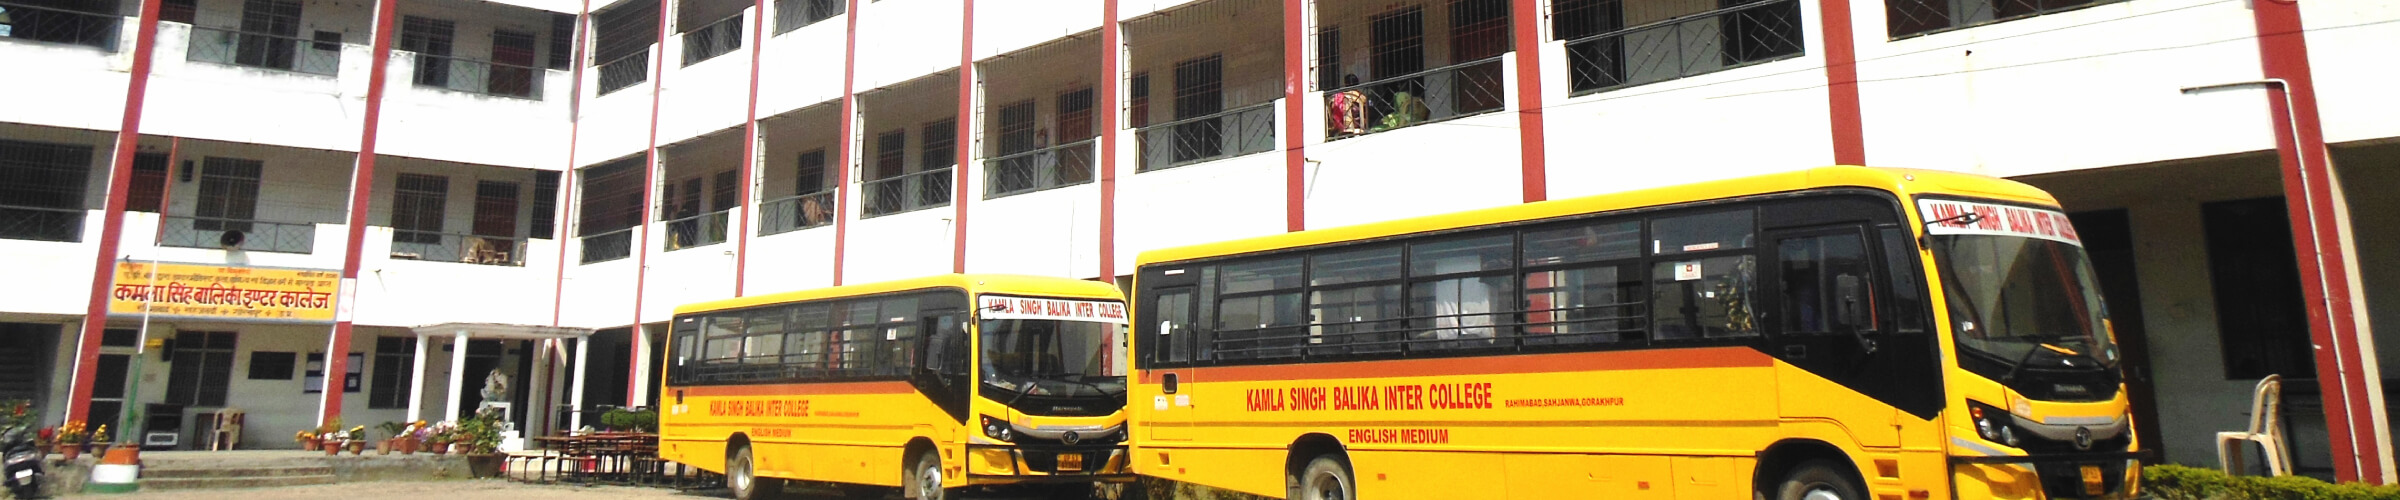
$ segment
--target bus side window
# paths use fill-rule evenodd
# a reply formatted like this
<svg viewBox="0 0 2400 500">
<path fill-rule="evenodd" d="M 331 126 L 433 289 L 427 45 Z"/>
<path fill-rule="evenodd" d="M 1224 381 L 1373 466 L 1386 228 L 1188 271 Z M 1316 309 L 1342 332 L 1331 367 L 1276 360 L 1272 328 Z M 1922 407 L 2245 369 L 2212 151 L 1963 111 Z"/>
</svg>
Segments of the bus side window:
<svg viewBox="0 0 2400 500">
<path fill-rule="evenodd" d="M 1826 334 L 1876 330 L 1876 324 L 1867 250 L 1859 235 L 1854 231 L 1784 238 L 1777 243 L 1778 273 L 1781 284 L 1781 327 L 1785 334 Z"/>
<path fill-rule="evenodd" d="M 922 359 L 922 368 L 937 375 L 938 379 L 946 386 L 962 385 L 969 368 L 968 338 L 963 331 L 963 322 L 957 314 L 950 313 L 925 317 L 924 324 L 933 331 L 926 343 L 926 352 Z"/>
<path fill-rule="evenodd" d="M 1918 278 L 1917 248 L 1905 229 L 1895 227 L 1880 229 L 1884 262 L 1891 280 L 1892 299 L 1891 304 L 1892 312 L 1891 321 L 1893 330 L 1904 333 L 1925 332 L 1926 324 L 1923 284 Z"/>
<path fill-rule="evenodd" d="M 1149 349 L 1152 362 L 1163 361 L 1178 363 L 1190 361 L 1190 349 L 1177 344 L 1189 342 L 1190 337 L 1192 289 L 1186 287 L 1157 292 L 1150 303 L 1154 323 L 1147 323 L 1150 335 L 1142 340 Z"/>
</svg>

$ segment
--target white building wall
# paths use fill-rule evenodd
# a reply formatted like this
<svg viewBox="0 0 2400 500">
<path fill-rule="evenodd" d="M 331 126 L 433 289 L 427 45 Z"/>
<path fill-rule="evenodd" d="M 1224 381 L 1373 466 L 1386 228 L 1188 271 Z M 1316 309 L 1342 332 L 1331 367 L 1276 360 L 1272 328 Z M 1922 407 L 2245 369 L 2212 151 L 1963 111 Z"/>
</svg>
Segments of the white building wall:
<svg viewBox="0 0 2400 500">
<path fill-rule="evenodd" d="M 2400 115 L 2400 100 L 2392 97 L 2388 83 L 2400 80 L 2400 67 L 2394 67 L 2384 50 L 2400 36 L 2400 6 L 2387 2 L 2307 2 L 2299 4 L 2308 45 L 2311 70 L 2319 103 L 2319 111 L 2326 143 L 2339 143 L 2400 136 L 2400 120 L 2390 119 Z"/>
</svg>

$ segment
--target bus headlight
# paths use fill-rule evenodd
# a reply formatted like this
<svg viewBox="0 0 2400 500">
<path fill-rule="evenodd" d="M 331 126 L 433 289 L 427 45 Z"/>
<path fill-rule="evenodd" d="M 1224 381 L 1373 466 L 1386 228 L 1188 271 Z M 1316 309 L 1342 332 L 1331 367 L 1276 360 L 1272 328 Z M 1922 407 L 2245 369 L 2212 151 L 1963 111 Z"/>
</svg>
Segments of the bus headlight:
<svg viewBox="0 0 2400 500">
<path fill-rule="evenodd" d="M 983 433 L 988 437 L 1006 442 L 1013 442 L 1013 433 L 1007 421 L 988 416 L 981 416 L 980 421 Z"/>
<path fill-rule="evenodd" d="M 2008 412 L 1973 400 L 1968 400 L 1969 413 L 1977 434 L 1987 441 L 2005 444 L 2012 447 L 2019 446 L 2019 441 L 2013 430 L 2013 419 Z"/>
</svg>

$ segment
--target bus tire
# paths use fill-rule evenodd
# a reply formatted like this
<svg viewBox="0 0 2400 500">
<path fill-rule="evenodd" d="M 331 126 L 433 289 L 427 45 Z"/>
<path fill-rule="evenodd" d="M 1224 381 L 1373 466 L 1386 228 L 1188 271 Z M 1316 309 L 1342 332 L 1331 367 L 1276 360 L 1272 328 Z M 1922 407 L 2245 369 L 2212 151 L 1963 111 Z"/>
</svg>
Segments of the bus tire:
<svg viewBox="0 0 2400 500">
<path fill-rule="evenodd" d="M 782 486 L 782 480 L 767 478 L 761 478 L 756 475 L 754 454 L 749 446 L 741 445 L 728 454 L 725 475 L 726 484 L 735 500 L 758 500 L 772 498 L 779 494 Z"/>
<path fill-rule="evenodd" d="M 1777 487 L 1775 500 L 1864 500 L 1863 488 L 1850 478 L 1843 468 L 1828 460 L 1817 459 L 1804 462 L 1793 468 Z"/>
<path fill-rule="evenodd" d="M 904 497 L 919 500 L 942 500 L 946 498 L 943 480 L 943 471 L 939 455 L 929 450 L 918 455 L 910 468 L 906 477 Z"/>
<path fill-rule="evenodd" d="M 1334 454 L 1326 454 L 1315 457 L 1294 477 L 1287 477 L 1287 500 L 1354 500 L 1356 496 L 1354 477 L 1346 460 Z"/>
</svg>

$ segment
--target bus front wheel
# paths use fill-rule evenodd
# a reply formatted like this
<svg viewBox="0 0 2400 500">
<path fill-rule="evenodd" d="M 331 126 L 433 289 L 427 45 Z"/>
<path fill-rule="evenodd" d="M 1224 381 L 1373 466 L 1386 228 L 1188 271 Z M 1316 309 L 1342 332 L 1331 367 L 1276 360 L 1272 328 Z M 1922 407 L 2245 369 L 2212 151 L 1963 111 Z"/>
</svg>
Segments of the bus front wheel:
<svg viewBox="0 0 2400 500">
<path fill-rule="evenodd" d="M 778 493 L 782 484 L 780 480 L 758 477 L 755 472 L 755 457 L 749 446 L 740 446 L 728 455 L 725 470 L 725 481 L 734 498 L 738 500 L 756 500 L 774 497 Z"/>
<path fill-rule="evenodd" d="M 939 455 L 929 450 L 918 455 L 909 472 L 906 497 L 921 500 L 944 500 L 943 471 Z"/>
<path fill-rule="evenodd" d="M 1355 500 L 1353 475 L 1346 461 L 1332 453 L 1313 458 L 1300 472 L 1298 476 L 1287 479 L 1288 491 L 1287 498 L 1291 500 Z"/>
<path fill-rule="evenodd" d="M 1792 469 L 1777 489 L 1776 500 L 1864 500 L 1861 487 L 1851 480 L 1844 470 L 1829 461 L 1820 459 L 1805 462 Z"/>
</svg>

